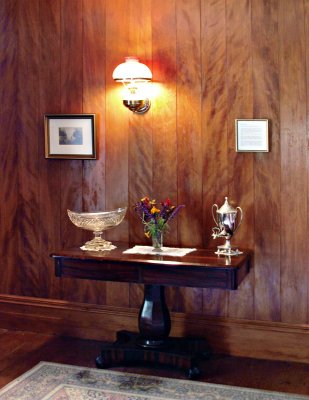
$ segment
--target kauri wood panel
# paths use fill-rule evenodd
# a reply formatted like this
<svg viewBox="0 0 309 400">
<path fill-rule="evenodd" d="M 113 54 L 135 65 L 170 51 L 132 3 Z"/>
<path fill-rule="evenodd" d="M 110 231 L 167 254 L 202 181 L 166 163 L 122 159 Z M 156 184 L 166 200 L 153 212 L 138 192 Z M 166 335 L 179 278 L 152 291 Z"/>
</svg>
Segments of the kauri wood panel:
<svg viewBox="0 0 309 400">
<path fill-rule="evenodd" d="M 1 183 L 0 200 L 0 251 L 2 262 L 2 274 L 0 285 L 1 292 L 6 293 L 18 293 L 20 290 L 20 280 L 16 281 L 18 274 L 16 259 L 16 246 L 19 234 L 16 228 L 17 223 L 18 203 L 18 186 L 17 151 L 16 141 L 17 131 L 16 127 L 17 123 L 16 114 L 14 111 L 17 107 L 17 85 L 16 81 L 17 71 L 17 8 L 16 1 L 5 0 L 0 2 L 0 73 L 1 79 L 0 102 L 1 106 L 0 111 L 1 130 L 0 139 L 0 150 L 1 154 L 0 169 L 0 179 Z"/>
<path fill-rule="evenodd" d="M 251 31 L 251 2 L 247 0 L 232 0 L 226 3 L 227 49 L 227 86 L 228 94 L 227 98 L 228 114 L 228 161 L 229 165 L 228 176 L 228 194 L 233 205 L 241 207 L 245 213 L 243 224 L 233 239 L 234 244 L 242 243 L 242 245 L 251 248 L 255 245 L 253 235 L 254 217 L 253 196 L 254 192 L 253 181 L 253 153 L 235 153 L 235 118 L 252 118 L 253 99 L 252 86 L 252 54 Z M 229 298 L 228 315 L 232 317 L 250 318 L 254 312 L 254 286 L 254 268 L 236 293 L 230 293 Z"/>
<path fill-rule="evenodd" d="M 179 243 L 183 246 L 189 246 L 202 247 L 203 232 L 201 223 L 202 209 L 202 203 L 197 199 L 202 198 L 202 155 L 201 150 L 202 146 L 201 123 L 201 59 L 200 30 L 200 2 L 196 0 L 188 2 L 181 0 L 176 2 L 177 64 L 177 107 L 176 114 L 177 118 L 178 154 L 178 201 L 186 206 L 186 211 L 179 215 Z M 202 311 L 202 289 L 192 289 L 184 288 L 180 290 L 181 294 L 180 310 L 197 313 Z"/>
<path fill-rule="evenodd" d="M 138 200 L 147 195 L 153 197 L 152 189 L 153 179 L 153 168 L 155 167 L 153 159 L 153 130 L 151 120 L 152 109 L 148 113 L 141 115 L 130 113 L 129 120 L 129 155 L 130 159 L 129 170 L 129 235 L 130 241 L 137 242 L 145 241 L 144 235 L 143 226 L 134 213 L 132 205 Z M 151 60 L 152 52 L 151 5 L 151 0 L 145 0 L 136 7 L 136 3 L 128 2 L 129 28 L 129 39 L 128 50 L 130 55 L 134 55 L 152 68 Z M 130 305 L 139 308 L 143 299 L 143 285 L 130 284 Z"/>
<path fill-rule="evenodd" d="M 90 236 L 74 226 L 67 217 L 67 208 L 86 211 L 128 205 L 128 212 L 123 224 L 105 235 L 111 240 L 129 240 L 133 243 L 147 243 L 142 226 L 131 206 L 142 196 L 148 195 L 159 200 L 169 196 L 173 202 L 187 205 L 171 224 L 171 232 L 166 237 L 165 244 L 195 247 L 206 246 L 216 247 L 221 241 L 211 239 L 212 218 L 210 209 L 213 203 L 222 204 L 225 196 L 244 210 L 244 222 L 231 241 L 242 247 L 254 250 L 254 265 L 249 275 L 235 293 L 205 290 L 168 289 L 168 303 L 173 311 L 302 324 L 308 323 L 308 272 L 306 234 L 308 226 L 308 47 L 309 5 L 305 0 L 190 0 L 146 0 L 136 3 L 123 0 L 13 0 L 0 3 L 1 84 L 0 138 L 2 190 L 0 197 L 2 276 L 0 287 L 2 292 L 124 307 L 138 307 L 142 297 L 142 287 L 136 285 L 62 281 L 54 278 L 49 253 L 58 248 L 81 244 Z M 44 159 L 44 113 L 84 113 L 96 113 L 98 124 L 98 159 L 89 161 Z M 143 115 L 134 115 L 121 104 L 121 85 L 112 80 L 112 70 L 129 55 L 135 55 L 152 69 L 154 94 L 150 111 Z M 268 118 L 270 123 L 270 153 L 235 153 L 235 118 Z"/>
<path fill-rule="evenodd" d="M 263 153 L 256 153 L 254 163 L 255 201 L 254 221 L 255 229 L 254 259 L 256 264 L 254 289 L 255 313 L 257 319 L 275 321 L 280 320 L 280 261 L 280 237 L 278 233 L 280 229 L 280 159 L 279 95 L 279 81 L 278 62 L 279 58 L 278 47 L 278 1 L 268 2 L 267 1 L 252 2 L 252 20 L 253 88 L 254 93 L 253 112 L 254 118 L 270 118 L 270 141 L 271 151 L 266 158 Z M 265 229 L 265 224 L 269 225 L 273 229 Z M 260 217 L 263 212 L 263 218 Z"/>
<path fill-rule="evenodd" d="M 97 160 L 85 160 L 83 164 L 83 209 L 90 211 L 105 210 L 105 185 L 101 183 L 105 182 L 105 94 L 105 81 L 106 77 L 105 70 L 105 63 L 106 55 L 105 50 L 106 46 L 105 27 L 105 0 L 83 0 L 83 80 L 83 106 L 82 108 L 84 113 L 96 114 L 97 124 Z"/>
<path fill-rule="evenodd" d="M 307 160 L 308 156 L 306 110 L 306 79 L 308 72 L 304 62 L 306 58 L 304 30 L 305 25 L 299 21 L 304 21 L 304 3 L 300 1 L 294 2 L 283 0 L 279 2 L 278 21 L 280 35 L 279 56 L 280 94 L 281 152 L 281 214 L 280 223 L 281 251 L 281 318 L 285 322 L 303 323 L 307 322 L 308 270 L 307 244 L 304 235 L 308 228 L 307 200 L 308 192 L 307 183 L 308 165 Z"/>
<path fill-rule="evenodd" d="M 114 69 L 119 63 L 124 62 L 124 57 L 127 56 L 129 39 L 129 26 L 127 16 L 127 8 L 121 0 L 106 1 L 106 52 L 107 58 L 105 63 L 106 77 L 106 115 L 105 148 L 106 166 L 105 174 L 106 202 L 106 209 L 111 210 L 123 206 L 127 206 L 128 208 L 125 220 L 116 228 L 107 233 L 106 238 L 112 241 L 116 239 L 127 241 L 129 237 L 129 223 L 131 205 L 128 199 L 128 182 L 129 176 L 128 172 L 129 164 L 129 112 L 126 108 L 122 106 L 122 100 L 120 95 L 122 88 L 121 84 L 115 84 L 112 78 L 112 74 Z M 129 307 L 129 285 L 125 283 L 108 282 L 106 285 L 106 303 L 109 305 Z"/>
<path fill-rule="evenodd" d="M 81 55 L 83 51 L 83 15 L 82 0 L 66 0 L 61 2 L 61 109 L 61 113 L 66 114 L 75 114 L 82 113 L 83 97 L 83 64 Z M 60 186 L 61 204 L 60 208 L 61 212 L 61 241 L 62 247 L 74 246 L 84 242 L 85 238 L 81 229 L 76 228 L 69 220 L 67 214 L 67 209 L 74 210 L 82 210 L 83 200 L 83 163 L 79 160 L 63 160 L 61 163 L 61 175 Z M 63 280 L 62 291 L 63 298 L 74 301 L 83 300 L 84 296 L 83 288 L 86 283 L 75 281 Z"/>
<path fill-rule="evenodd" d="M 201 118 L 202 124 L 203 150 L 203 215 L 204 221 L 203 246 L 208 247 L 214 247 L 222 243 L 222 239 L 213 240 L 211 233 L 215 223 L 212 217 L 212 204 L 221 205 L 227 193 L 228 183 L 228 173 L 227 122 L 226 53 L 226 33 L 225 0 L 219 0 L 214 2 L 202 1 L 201 15 L 202 21 L 201 28 L 202 50 L 202 114 Z M 216 289 L 203 289 L 203 312 L 209 315 L 227 315 L 227 292 Z"/>
<path fill-rule="evenodd" d="M 54 274 L 52 260 L 47 256 L 56 248 L 60 248 L 61 238 L 60 224 L 55 224 L 55 221 L 60 221 L 61 216 L 60 211 L 60 204 L 59 189 L 61 160 L 46 160 L 44 157 L 45 140 L 42 131 L 43 124 L 42 117 L 45 113 L 54 114 L 60 113 L 61 109 L 61 92 L 60 57 L 59 59 L 60 49 L 61 26 L 60 19 L 60 0 L 41 0 L 39 4 L 40 10 L 41 31 L 40 32 L 40 49 L 39 92 L 39 112 L 41 128 L 39 139 L 39 178 L 40 182 L 39 191 L 39 198 L 45 200 L 39 202 L 39 211 L 43 222 L 40 224 L 40 287 L 42 292 L 41 296 L 57 298 L 60 297 L 59 288 L 59 283 Z"/>
<path fill-rule="evenodd" d="M 168 1 L 160 0 L 156 4 L 152 6 L 152 25 L 153 29 L 152 38 L 152 51 L 153 63 L 152 65 L 154 93 L 152 103 L 153 114 L 152 118 L 153 132 L 153 192 L 158 203 L 169 197 L 173 204 L 177 204 L 177 150 L 176 113 L 176 73 L 177 69 L 176 60 L 176 30 L 175 1 Z M 170 229 L 165 236 L 164 243 L 171 245 L 177 244 L 177 224 L 178 218 L 175 218 Z M 168 160 L 168 168 L 165 162 Z"/>
<path fill-rule="evenodd" d="M 177 69 L 176 58 L 176 29 L 175 0 L 168 1 L 160 0 L 152 5 L 152 52 L 153 62 L 152 67 L 153 77 L 154 95 L 152 100 L 153 120 L 153 158 L 154 162 L 153 175 L 153 192 L 158 202 L 169 198 L 173 204 L 178 204 L 177 187 L 177 149 L 176 112 L 176 73 Z M 164 237 L 164 245 L 177 246 L 178 240 L 178 218 L 174 218 L 171 227 Z M 166 297 L 169 310 L 177 311 L 178 300 L 177 298 L 178 290 L 170 287 L 166 291 Z"/>
<path fill-rule="evenodd" d="M 82 209 L 88 211 L 105 210 L 105 186 L 102 184 L 105 180 L 105 93 L 103 89 L 105 86 L 105 73 L 104 69 L 106 56 L 105 51 L 106 46 L 105 27 L 105 0 L 83 0 L 83 113 L 96 113 L 97 141 L 97 160 L 85 160 L 83 164 L 83 204 Z M 87 301 L 94 303 L 99 302 L 101 305 L 106 303 L 106 282 L 87 282 L 85 287 Z"/>
<path fill-rule="evenodd" d="M 39 32 L 38 28 L 39 22 L 39 0 L 30 0 L 26 2 L 18 1 L 18 73 L 17 77 L 18 85 L 18 107 L 19 111 L 17 125 L 18 161 L 19 185 L 19 225 L 18 260 L 19 276 L 23 283 L 22 288 L 22 294 L 29 296 L 40 296 L 40 272 L 36 262 L 41 258 L 38 245 L 40 234 L 40 224 L 45 222 L 41 221 L 42 216 L 38 214 L 39 206 L 39 190 L 40 184 L 39 179 L 38 160 L 39 156 L 37 134 L 32 134 L 42 128 L 38 114 L 39 104 L 39 82 L 38 78 L 39 72 Z"/>
<path fill-rule="evenodd" d="M 307 0 L 305 3 L 305 11 L 304 9 L 305 15 L 305 37 L 306 59 L 306 72 L 307 70 L 306 79 L 306 103 L 307 117 L 309 114 L 309 79 L 308 75 L 309 57 L 309 3 Z M 307 293 L 308 293 L 307 298 L 307 324 L 309 320 L 309 309 L 308 305 L 309 299 L 309 294 L 308 292 L 309 286 L 308 284 Z M 309 147 L 309 140 L 308 133 L 309 125 L 308 116 L 307 119 L 307 147 Z M 309 169 L 309 158 L 307 155 L 307 172 Z M 308 173 L 307 176 L 307 186 L 309 181 Z M 307 199 L 307 208 L 308 206 L 308 197 Z"/>
</svg>

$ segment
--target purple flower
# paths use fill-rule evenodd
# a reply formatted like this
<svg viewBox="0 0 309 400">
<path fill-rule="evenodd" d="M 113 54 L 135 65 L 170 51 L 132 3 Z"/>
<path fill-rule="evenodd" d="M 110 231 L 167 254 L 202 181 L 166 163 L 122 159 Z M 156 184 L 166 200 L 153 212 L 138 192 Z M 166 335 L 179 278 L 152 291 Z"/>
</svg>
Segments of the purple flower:
<svg viewBox="0 0 309 400">
<path fill-rule="evenodd" d="M 181 208 L 185 207 L 184 205 L 180 205 L 176 206 L 172 204 L 169 198 L 168 198 L 160 203 L 160 207 L 159 209 L 155 200 L 151 200 L 147 195 L 134 205 L 135 210 L 143 222 L 146 226 L 146 231 L 150 232 L 161 231 L 167 228 L 169 222 L 177 215 Z"/>
</svg>

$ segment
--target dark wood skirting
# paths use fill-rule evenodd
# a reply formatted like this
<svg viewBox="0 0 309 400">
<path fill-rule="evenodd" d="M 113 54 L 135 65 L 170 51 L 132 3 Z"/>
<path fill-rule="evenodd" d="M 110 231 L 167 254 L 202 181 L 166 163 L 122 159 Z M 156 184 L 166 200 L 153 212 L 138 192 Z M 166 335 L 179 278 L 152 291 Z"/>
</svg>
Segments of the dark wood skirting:
<svg viewBox="0 0 309 400">
<path fill-rule="evenodd" d="M 309 326 L 273 322 L 198 316 L 179 313 L 172 313 L 172 336 L 196 335 L 207 339 L 214 352 L 247 357 L 305 362 L 309 362 Z M 116 331 L 123 330 L 138 331 L 137 320 L 138 310 L 116 307 L 94 305 L 47 299 L 7 295 L 0 295 L 0 328 L 19 330 L 32 331 L 91 339 L 104 340 L 114 340 Z"/>
</svg>

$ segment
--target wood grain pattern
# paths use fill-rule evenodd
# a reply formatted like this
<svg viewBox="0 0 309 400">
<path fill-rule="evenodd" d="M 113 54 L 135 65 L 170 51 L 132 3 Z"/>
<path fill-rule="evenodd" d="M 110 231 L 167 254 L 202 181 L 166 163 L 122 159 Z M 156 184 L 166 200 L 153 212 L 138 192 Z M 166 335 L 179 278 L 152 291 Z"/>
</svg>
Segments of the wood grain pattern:
<svg viewBox="0 0 309 400">
<path fill-rule="evenodd" d="M 177 1 L 176 7 L 177 25 L 177 110 L 178 158 L 178 190 L 179 202 L 186 204 L 186 212 L 179 215 L 179 242 L 184 246 L 189 245 L 202 246 L 202 228 L 200 222 L 200 217 L 202 213 L 201 203 L 196 200 L 202 196 L 202 155 L 200 150 L 202 144 L 200 120 L 201 116 L 200 106 L 201 96 L 201 59 L 200 36 L 200 25 L 199 2 L 195 0 L 191 2 L 183 1 Z"/>
<path fill-rule="evenodd" d="M 101 183 L 105 181 L 105 84 L 106 76 L 105 72 L 106 48 L 105 23 L 105 0 L 98 1 L 88 0 L 83 0 L 83 76 L 82 80 L 83 84 L 83 113 L 96 113 L 97 137 L 97 161 L 85 160 L 83 163 L 83 208 L 89 212 L 103 210 L 105 209 L 105 185 Z"/>
<path fill-rule="evenodd" d="M 61 2 L 61 67 L 61 112 L 64 114 L 82 113 L 82 100 L 83 88 L 82 84 L 83 74 L 83 64 L 80 56 L 83 50 L 82 29 L 82 0 L 75 1 L 70 0 Z M 83 161 L 76 160 L 61 162 L 61 179 L 60 183 L 61 197 L 61 231 L 62 247 L 73 245 L 77 245 L 82 242 L 82 230 L 76 228 L 69 220 L 67 214 L 67 209 L 76 210 L 82 210 L 82 194 L 83 190 L 82 185 L 82 175 Z M 74 30 L 69 27 L 74 26 Z"/>
<path fill-rule="evenodd" d="M 83 65 L 81 56 L 83 49 L 83 26 L 82 1 L 68 0 L 61 2 L 61 110 L 63 114 L 82 113 L 83 77 Z M 67 209 L 79 211 L 83 206 L 83 161 L 79 160 L 63 160 L 61 163 L 60 197 L 61 201 L 60 209 L 61 215 L 60 223 L 61 231 L 61 244 L 63 248 L 71 245 L 79 245 L 84 242 L 85 236 L 82 230 L 75 227 L 70 221 L 67 215 Z M 81 282 L 71 282 L 63 280 L 62 293 L 63 298 L 77 301 L 82 298 L 85 294 L 83 290 L 85 283 Z M 91 233 L 87 232 L 87 238 L 91 238 Z"/>
<path fill-rule="evenodd" d="M 104 69 L 106 56 L 105 50 L 106 46 L 105 23 L 105 0 L 83 0 L 83 113 L 96 113 L 97 153 L 98 160 L 85 160 L 83 163 L 83 209 L 88 212 L 105 210 L 105 185 L 101 183 L 105 181 L 105 169 L 106 165 L 105 158 L 105 82 L 106 77 Z M 87 286 L 87 301 L 94 303 L 98 302 L 101 304 L 106 304 L 106 284 L 103 282 L 88 282 L 83 284 Z"/>
<path fill-rule="evenodd" d="M 54 222 L 60 220 L 60 199 L 58 191 L 60 179 L 61 160 L 48 160 L 44 159 L 44 149 L 45 143 L 43 131 L 43 120 L 40 121 L 41 128 L 39 138 L 39 198 L 45 200 L 39 202 L 39 206 L 40 214 L 44 221 L 40 227 L 40 281 L 41 296 L 51 296 L 55 298 L 60 297 L 59 288 L 60 284 L 54 276 L 51 260 L 45 256 L 61 246 L 61 236 L 60 225 Z M 39 80 L 40 84 L 39 91 L 39 114 L 41 120 L 43 113 L 60 113 L 61 96 L 60 89 L 60 57 L 59 59 L 60 47 L 61 28 L 60 21 L 60 0 L 56 1 L 51 0 L 47 1 L 44 0 L 39 3 L 39 8 L 41 24 L 40 41 L 40 63 Z"/>
<path fill-rule="evenodd" d="M 152 69 L 153 75 L 153 84 L 154 97 L 152 101 L 152 106 L 153 112 L 152 119 L 152 123 L 154 127 L 153 134 L 153 193 L 158 202 L 164 200 L 169 197 L 173 204 L 177 204 L 177 153 L 176 110 L 176 72 L 177 68 L 176 63 L 176 30 L 175 1 L 167 2 L 162 0 L 152 6 L 152 24 L 153 30 L 152 49 L 153 65 Z M 177 218 L 172 222 L 172 229 L 165 235 L 164 242 L 167 245 L 173 245 L 177 244 Z M 169 164 L 167 169 L 167 159 Z"/>
<path fill-rule="evenodd" d="M 214 247 L 220 245 L 222 240 L 213 240 L 211 236 L 214 221 L 212 217 L 212 205 L 216 203 L 220 206 L 227 194 L 228 182 L 228 160 L 227 121 L 226 52 L 226 38 L 225 1 L 220 0 L 215 2 L 203 1 L 201 10 L 202 30 L 201 34 L 202 40 L 202 112 L 203 162 L 203 246 Z M 227 315 L 227 294 L 223 291 L 219 291 L 215 289 L 208 289 L 203 291 L 203 312 L 212 315 Z"/>
<path fill-rule="evenodd" d="M 206 337 L 215 352 L 246 357 L 250 357 L 273 360 L 287 360 L 309 363 L 308 338 L 309 333 L 308 326 L 267 321 L 256 321 L 240 319 L 232 319 L 220 317 L 209 317 L 201 316 L 197 319 L 195 315 L 181 313 L 171 315 L 172 323 L 172 336 L 198 335 Z M 137 323 L 138 311 L 126 308 L 120 309 L 115 307 L 88 305 L 58 300 L 29 298 L 25 297 L 0 295 L 0 327 L 19 331 L 31 328 L 44 333 L 100 340 L 115 340 L 115 330 L 121 329 L 137 331 Z M 6 347 L 10 347 L 9 341 Z"/>
<path fill-rule="evenodd" d="M 1 105 L 0 112 L 1 133 L 0 138 L 0 149 L 1 153 L 0 170 L 1 189 L 0 194 L 0 253 L 3 261 L 2 264 L 3 272 L 0 287 L 1 292 L 8 293 L 16 293 L 20 292 L 20 280 L 14 285 L 15 277 L 18 276 L 18 270 L 16 254 L 16 246 L 19 234 L 16 228 L 18 208 L 18 198 L 16 194 L 18 191 L 18 169 L 16 168 L 17 158 L 16 135 L 17 137 L 17 118 L 16 113 L 12 112 L 17 106 L 17 84 L 16 80 L 17 72 L 17 6 L 15 1 L 7 1 L 0 2 L 0 48 L 2 49 L 0 53 L 0 70 L 1 80 L 0 101 Z M 9 136 L 12 140 L 7 140 Z"/>
<path fill-rule="evenodd" d="M 105 154 L 107 167 L 105 173 L 106 179 L 105 183 L 106 191 L 106 209 L 114 209 L 120 206 L 127 206 L 128 208 L 125 219 L 117 228 L 110 231 L 106 236 L 110 240 L 120 239 L 125 241 L 129 239 L 129 230 L 130 206 L 128 198 L 129 164 L 129 113 L 127 109 L 122 106 L 122 100 L 120 94 L 122 88 L 122 84 L 115 84 L 112 78 L 112 74 L 115 67 L 124 61 L 124 57 L 128 55 L 127 51 L 129 39 L 129 28 L 127 16 L 127 10 L 122 1 L 118 0 L 112 2 L 106 1 L 106 52 L 109 56 L 105 63 L 106 73 L 106 133 L 105 131 L 106 145 Z M 109 305 L 118 305 L 124 307 L 129 307 L 129 285 L 122 283 L 107 283 L 106 294 L 106 303 Z"/>
<path fill-rule="evenodd" d="M 120 93 L 123 85 L 115 83 L 112 77 L 112 73 L 116 66 L 125 61 L 124 59 L 128 51 L 129 35 L 129 26 L 127 17 L 128 9 L 124 7 L 122 1 L 117 0 L 114 2 L 106 2 L 106 53 L 108 57 L 105 62 L 106 76 L 106 112 L 105 149 L 106 163 L 107 167 L 105 172 L 106 176 L 105 184 L 106 190 L 106 205 L 107 209 L 113 209 L 124 206 L 128 206 L 127 214 L 124 221 L 117 228 L 107 232 L 107 239 L 112 240 L 128 240 L 129 234 L 128 228 L 129 224 L 130 206 L 128 200 L 129 137 L 127 133 L 129 128 L 129 112 L 122 104 Z"/>
<path fill-rule="evenodd" d="M 129 167 L 129 223 L 129 240 L 135 242 L 145 242 L 143 227 L 135 214 L 134 216 L 133 204 L 146 195 L 153 197 L 152 191 L 154 162 L 153 157 L 153 148 L 152 109 L 150 112 L 140 115 L 129 112 L 129 156 L 130 160 Z M 130 2 L 128 6 L 129 24 L 129 39 L 128 50 L 130 55 L 134 55 L 151 68 L 152 66 L 150 62 L 152 49 L 151 3 L 151 0 L 144 0 L 137 9 L 136 4 Z M 139 308 L 143 298 L 143 285 L 132 284 L 130 287 L 130 306 Z"/>
<path fill-rule="evenodd" d="M 305 9 L 304 8 L 305 15 L 304 13 L 305 19 L 305 38 L 306 60 L 306 70 L 308 73 L 309 57 L 309 2 L 305 1 L 304 5 Z M 307 72 L 306 79 L 306 103 L 307 117 L 309 114 L 309 81 L 308 74 Z M 309 141 L 309 123 L 308 116 L 306 120 L 307 130 L 307 147 L 308 149 Z M 309 321 L 309 308 L 307 304 L 307 324 Z M 307 156 L 307 163 L 309 163 L 309 159 Z M 309 178 L 307 174 L 307 183 Z M 307 199 L 307 208 L 308 206 L 308 197 Z M 307 166 L 307 170 L 308 172 L 308 168 Z M 308 299 L 309 301 L 309 297 L 308 295 Z"/>
<path fill-rule="evenodd" d="M 129 239 L 134 242 L 146 242 L 142 225 L 135 214 L 133 208 L 134 203 L 146 195 L 153 197 L 152 189 L 153 177 L 153 135 L 151 114 L 152 110 L 150 112 L 140 115 L 129 112 L 129 157 L 130 161 L 129 166 L 129 220 L 130 224 L 129 229 L 130 234 Z M 140 61 L 146 63 L 151 68 L 149 61 L 151 57 L 151 2 L 147 0 L 142 3 L 140 8 L 136 9 L 134 4 L 130 3 L 128 7 L 129 21 L 129 37 L 128 50 L 130 54 L 138 57 Z"/>
<path fill-rule="evenodd" d="M 241 247 L 255 249 L 254 267 L 237 293 L 227 295 L 221 291 L 169 289 L 168 301 L 173 311 L 260 320 L 308 323 L 308 269 L 305 234 L 308 223 L 308 44 L 308 1 L 300 0 L 190 0 L 146 0 L 138 4 L 122 0 L 28 0 L 3 0 L 0 5 L 1 76 L 0 145 L 1 156 L 0 232 L 3 273 L 0 288 L 3 292 L 125 307 L 139 307 L 143 287 L 124 284 L 95 284 L 87 282 L 57 283 L 51 270 L 50 251 L 83 243 L 85 234 L 71 224 L 66 213 L 67 208 L 77 209 L 113 208 L 127 204 L 128 210 L 125 222 L 105 235 L 112 240 L 129 240 L 133 243 L 146 243 L 141 224 L 132 208 L 133 203 L 146 194 L 158 198 L 170 196 L 172 201 L 186 205 L 173 223 L 165 243 L 180 246 L 216 246 L 218 242 L 211 239 L 211 204 L 222 204 L 225 195 L 244 210 L 244 222 L 232 240 Z M 99 154 L 97 161 L 44 160 L 43 113 L 77 113 L 92 112 L 98 114 Z M 159 89 L 148 114 L 134 115 L 121 105 L 120 86 L 112 80 L 112 70 L 129 55 L 135 55 L 152 68 L 155 89 Z M 258 154 L 235 153 L 234 118 L 269 118 L 271 152 Z"/>
<path fill-rule="evenodd" d="M 38 57 L 31 57 L 39 52 L 39 36 L 37 27 L 39 22 L 39 0 L 31 0 L 27 2 L 18 2 L 18 36 L 18 107 L 17 140 L 19 147 L 24 150 L 18 153 L 19 193 L 19 221 L 18 262 L 20 269 L 20 278 L 23 282 L 22 291 L 23 295 L 40 295 L 40 274 L 35 260 L 39 260 L 40 254 L 38 245 L 40 233 L 40 215 L 38 215 L 39 203 L 38 147 L 38 137 L 32 133 L 37 132 L 40 126 L 38 111 L 38 96 L 33 94 L 38 94 L 39 84 L 38 86 L 39 62 Z M 36 225 L 33 221 L 39 221 Z"/>
<path fill-rule="evenodd" d="M 267 158 L 262 154 L 255 154 L 254 167 L 255 205 L 255 245 L 254 250 L 256 267 L 254 288 L 255 314 L 257 319 L 268 320 L 280 320 L 280 262 L 280 238 L 278 234 L 281 230 L 280 221 L 280 205 L 279 201 L 280 195 L 280 147 L 279 106 L 278 31 L 278 1 L 268 2 L 263 1 L 252 3 L 253 80 L 253 89 L 254 93 L 253 112 L 255 118 L 268 118 L 270 126 L 270 143 L 271 151 Z M 265 231 L 265 224 L 273 228 Z"/>
<path fill-rule="evenodd" d="M 202 155 L 200 151 L 202 144 L 200 118 L 201 114 L 200 106 L 201 96 L 201 59 L 200 36 L 200 25 L 199 2 L 177 1 L 176 7 L 177 29 L 177 112 L 178 158 L 178 201 L 186 206 L 185 212 L 179 215 L 179 243 L 183 246 L 190 246 L 202 247 L 202 227 L 200 221 L 202 213 L 202 203 L 196 200 L 202 196 Z M 181 289 L 180 310 L 198 312 L 202 311 L 202 290 Z"/>
<path fill-rule="evenodd" d="M 227 3 L 226 23 L 227 29 L 227 83 L 228 95 L 227 99 L 228 111 L 228 151 L 229 175 L 228 194 L 232 203 L 235 206 L 240 206 L 245 212 L 245 216 L 243 224 L 233 239 L 235 244 L 241 243 L 249 248 L 254 247 L 254 237 L 253 196 L 254 192 L 253 177 L 253 153 L 235 153 L 235 134 L 234 121 L 238 118 L 252 118 L 253 106 L 252 78 L 251 15 L 251 2 L 247 0 L 236 1 L 232 0 Z M 254 279 L 254 268 L 244 284 L 237 293 L 229 295 L 228 316 L 248 318 L 254 314 L 254 289 L 253 285 Z"/>
<path fill-rule="evenodd" d="M 302 238 L 303 232 L 307 230 L 308 220 L 301 217 L 307 214 L 307 197 L 308 193 L 307 186 L 307 162 L 308 154 L 306 125 L 306 87 L 303 82 L 306 72 L 304 61 L 306 55 L 305 51 L 304 24 L 299 24 L 300 19 L 304 18 L 304 11 L 303 2 L 292 2 L 284 0 L 279 3 L 279 30 L 280 34 L 279 53 L 280 93 L 281 151 L 281 222 L 281 317 L 283 321 L 290 322 L 307 323 L 307 302 L 308 285 L 307 271 L 308 265 L 306 252 L 307 244 Z M 290 300 L 298 298 L 297 302 Z M 289 210 L 288 214 L 282 210 Z"/>
<path fill-rule="evenodd" d="M 153 158 L 154 162 L 153 175 L 153 193 L 158 202 L 169 197 L 173 204 L 178 204 L 177 187 L 177 165 L 178 157 L 177 152 L 176 109 L 176 73 L 177 69 L 176 60 L 176 29 L 175 0 L 171 1 L 161 0 L 152 4 L 152 20 L 153 34 L 152 32 L 153 82 L 154 96 L 152 100 L 152 112 L 154 130 L 153 133 Z M 164 245 L 176 246 L 178 242 L 178 218 L 175 218 L 171 225 L 171 229 L 164 235 Z M 168 305 L 170 310 L 176 311 L 178 307 L 178 303 L 177 294 L 180 292 L 176 289 L 169 287 L 165 292 Z"/>
</svg>

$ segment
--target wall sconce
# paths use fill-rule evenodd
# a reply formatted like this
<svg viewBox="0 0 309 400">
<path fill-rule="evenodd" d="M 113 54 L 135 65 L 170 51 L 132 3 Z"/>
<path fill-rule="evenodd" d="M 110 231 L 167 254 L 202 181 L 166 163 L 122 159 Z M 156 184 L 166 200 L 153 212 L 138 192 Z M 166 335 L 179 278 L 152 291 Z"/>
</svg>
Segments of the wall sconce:
<svg viewBox="0 0 309 400">
<path fill-rule="evenodd" d="M 133 112 L 141 114 L 147 112 L 150 107 L 150 101 L 147 95 L 147 89 L 148 83 L 152 78 L 152 71 L 144 64 L 139 62 L 136 57 L 126 57 L 125 62 L 117 66 L 113 72 L 113 79 L 118 82 L 122 82 L 124 86 L 123 97 L 123 104 Z"/>
</svg>

